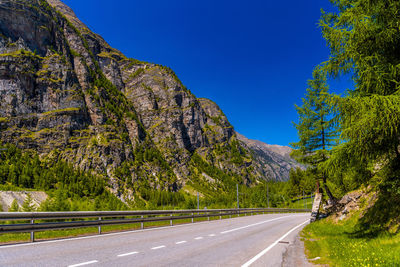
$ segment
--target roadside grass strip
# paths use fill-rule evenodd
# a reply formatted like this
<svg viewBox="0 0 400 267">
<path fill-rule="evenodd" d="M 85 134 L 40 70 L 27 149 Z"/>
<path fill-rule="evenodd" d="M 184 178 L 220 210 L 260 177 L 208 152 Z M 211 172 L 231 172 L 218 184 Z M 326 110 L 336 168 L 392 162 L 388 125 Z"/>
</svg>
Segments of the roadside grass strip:
<svg viewBox="0 0 400 267">
<path fill-rule="evenodd" d="M 337 266 L 356 267 L 363 266 L 400 266 L 400 234 L 381 233 L 374 235 L 358 232 L 356 225 L 358 216 L 354 214 L 351 218 L 343 222 L 336 223 L 330 219 L 326 219 L 315 222 L 305 227 L 302 232 L 301 235 L 304 240 L 306 250 L 306 254 L 312 263 L 317 264 L 327 264 L 330 266 Z"/>
</svg>

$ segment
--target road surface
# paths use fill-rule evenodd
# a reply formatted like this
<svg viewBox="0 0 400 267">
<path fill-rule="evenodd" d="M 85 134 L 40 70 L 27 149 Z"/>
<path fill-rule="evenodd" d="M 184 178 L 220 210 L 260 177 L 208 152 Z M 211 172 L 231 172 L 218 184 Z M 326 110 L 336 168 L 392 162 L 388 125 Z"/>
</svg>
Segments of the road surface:
<svg viewBox="0 0 400 267">
<path fill-rule="evenodd" d="M 293 214 L 272 214 L 251 216 L 174 226 L 103 235 L 14 245 L 0 246 L 0 266 L 103 266 L 243 266 L 280 266 L 282 261 L 282 255 L 301 229 L 306 225 L 310 217 L 309 213 Z"/>
</svg>

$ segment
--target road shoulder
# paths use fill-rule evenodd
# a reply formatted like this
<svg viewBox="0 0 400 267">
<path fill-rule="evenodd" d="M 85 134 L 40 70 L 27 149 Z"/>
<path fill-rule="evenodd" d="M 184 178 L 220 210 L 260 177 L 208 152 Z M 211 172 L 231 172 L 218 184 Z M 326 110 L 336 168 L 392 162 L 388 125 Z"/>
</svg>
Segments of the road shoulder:
<svg viewBox="0 0 400 267">
<path fill-rule="evenodd" d="M 292 266 L 301 267 L 306 267 L 319 266 L 321 265 L 316 265 L 309 262 L 308 261 L 305 255 L 304 251 L 304 243 L 300 238 L 299 233 L 294 240 L 294 242 L 289 245 L 285 253 L 283 254 L 282 267 L 294 267 Z"/>
</svg>

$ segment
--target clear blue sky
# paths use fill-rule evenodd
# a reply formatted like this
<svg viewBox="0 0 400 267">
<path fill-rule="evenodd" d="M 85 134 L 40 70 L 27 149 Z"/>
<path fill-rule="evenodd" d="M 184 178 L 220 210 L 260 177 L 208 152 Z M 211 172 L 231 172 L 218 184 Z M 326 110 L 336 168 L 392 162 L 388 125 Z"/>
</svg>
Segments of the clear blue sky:
<svg viewBox="0 0 400 267">
<path fill-rule="evenodd" d="M 286 145 L 297 140 L 297 133 L 291 122 L 298 120 L 294 104 L 300 104 L 305 92 L 307 80 L 311 78 L 313 68 L 321 62 L 328 59 L 329 51 L 317 25 L 321 8 L 331 10 L 329 0 L 309 0 L 305 1 L 291 0 L 282 1 L 254 0 L 241 1 L 231 0 L 92 0 L 63 0 L 92 31 L 101 35 L 113 47 L 123 52 L 126 56 L 171 67 L 186 86 L 198 97 L 208 98 L 216 102 L 222 109 L 237 131 L 252 139 L 260 140 L 270 144 Z M 332 81 L 331 88 L 340 93 L 350 85 L 349 80 Z"/>
</svg>

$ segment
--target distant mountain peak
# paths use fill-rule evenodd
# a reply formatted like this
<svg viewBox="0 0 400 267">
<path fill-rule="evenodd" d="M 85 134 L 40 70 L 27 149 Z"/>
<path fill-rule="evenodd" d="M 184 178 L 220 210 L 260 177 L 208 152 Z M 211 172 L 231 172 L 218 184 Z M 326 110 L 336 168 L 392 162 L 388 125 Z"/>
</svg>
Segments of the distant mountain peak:
<svg viewBox="0 0 400 267">
<path fill-rule="evenodd" d="M 289 173 L 290 169 L 295 168 L 300 168 L 304 169 L 303 165 L 297 162 L 289 156 L 293 149 L 287 146 L 273 145 L 267 144 L 261 141 L 256 140 L 252 140 L 237 132 L 236 131 L 236 135 L 239 141 L 240 141 L 246 146 L 254 152 L 254 157 L 256 161 L 261 165 L 264 170 L 265 175 L 271 179 L 281 181 L 285 181 L 289 179 Z"/>
<path fill-rule="evenodd" d="M 293 149 L 291 147 L 287 146 L 278 145 L 274 144 L 268 144 L 258 140 L 255 140 L 249 139 L 243 135 L 237 132 L 236 132 L 238 139 L 244 142 L 253 144 L 261 148 L 265 148 L 284 157 L 290 157 L 290 153 L 291 153 Z"/>
</svg>

